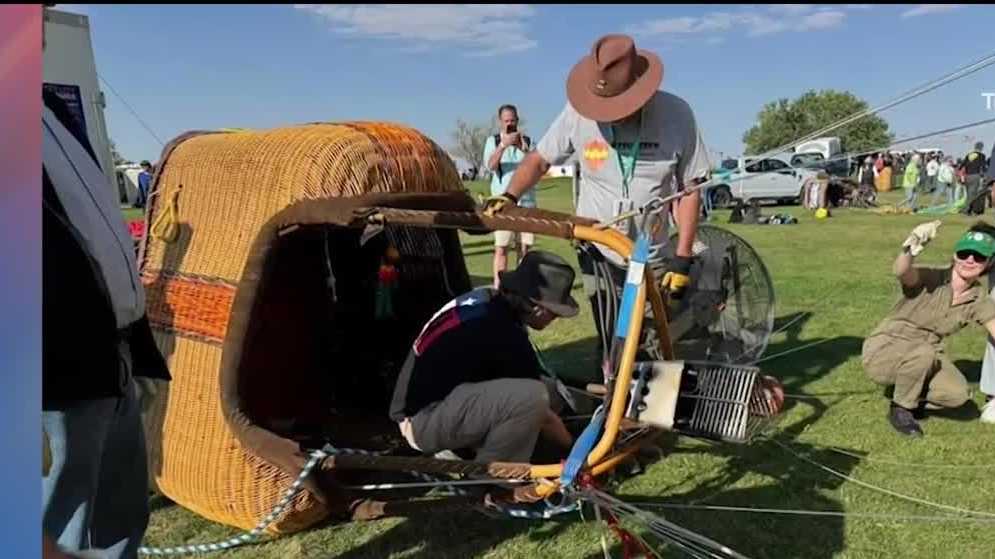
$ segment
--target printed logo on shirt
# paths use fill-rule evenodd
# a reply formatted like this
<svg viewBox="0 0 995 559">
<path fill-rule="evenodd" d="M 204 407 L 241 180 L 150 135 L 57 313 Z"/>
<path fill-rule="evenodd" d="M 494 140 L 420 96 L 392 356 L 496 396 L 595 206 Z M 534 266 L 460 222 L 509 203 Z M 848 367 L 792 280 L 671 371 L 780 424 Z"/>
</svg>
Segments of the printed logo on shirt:
<svg viewBox="0 0 995 559">
<path fill-rule="evenodd" d="M 660 144 L 656 142 L 642 142 L 641 140 L 639 148 L 640 154 L 644 154 L 651 153 L 659 149 Z M 612 144 L 612 147 L 616 150 L 626 152 L 632 149 L 632 142 L 617 142 Z"/>
<path fill-rule="evenodd" d="M 478 288 L 451 300 L 428 321 L 413 344 L 413 349 L 416 355 L 420 356 L 443 334 L 469 321 L 485 315 L 487 311 L 486 304 L 491 300 L 491 293 L 485 288 Z"/>
<path fill-rule="evenodd" d="M 596 139 L 586 143 L 583 152 L 583 156 L 589 167 L 595 171 L 599 171 L 609 157 L 610 147 L 604 140 Z"/>
</svg>

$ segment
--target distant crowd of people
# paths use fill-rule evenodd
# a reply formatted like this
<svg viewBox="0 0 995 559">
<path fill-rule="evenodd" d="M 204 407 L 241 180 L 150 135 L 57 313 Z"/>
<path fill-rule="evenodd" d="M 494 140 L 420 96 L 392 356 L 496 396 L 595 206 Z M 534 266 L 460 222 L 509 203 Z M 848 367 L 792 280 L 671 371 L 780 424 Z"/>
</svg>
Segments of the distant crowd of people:
<svg viewBox="0 0 995 559">
<path fill-rule="evenodd" d="M 990 162 L 995 155 L 995 149 L 990 157 L 985 156 L 983 142 L 977 142 L 973 149 L 960 158 L 945 155 L 941 152 L 913 153 L 882 152 L 866 158 L 857 172 L 857 182 L 862 185 L 874 184 L 877 191 L 887 191 L 900 186 L 906 194 L 899 206 L 915 210 L 920 208 L 921 195 L 932 195 L 929 205 L 934 206 L 942 201 L 952 206 L 962 195 L 966 202 L 961 212 L 967 215 L 982 215 L 986 207 L 986 200 L 992 197 L 988 187 L 993 180 Z"/>
</svg>

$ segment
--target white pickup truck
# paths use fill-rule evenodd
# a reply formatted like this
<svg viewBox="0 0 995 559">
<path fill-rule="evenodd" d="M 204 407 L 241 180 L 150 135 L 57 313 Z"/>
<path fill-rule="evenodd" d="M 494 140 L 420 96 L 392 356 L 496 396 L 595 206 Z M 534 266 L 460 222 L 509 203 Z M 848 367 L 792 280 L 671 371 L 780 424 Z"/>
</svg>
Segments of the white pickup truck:
<svg viewBox="0 0 995 559">
<path fill-rule="evenodd" d="M 727 207 L 737 200 L 747 203 L 754 200 L 793 203 L 798 203 L 802 195 L 802 184 L 810 176 L 814 175 L 815 171 L 793 167 L 782 160 L 775 158 L 770 158 L 759 161 L 748 158 L 728 159 L 722 162 L 720 169 L 713 171 L 713 175 L 716 185 L 709 190 L 713 207 Z"/>
</svg>

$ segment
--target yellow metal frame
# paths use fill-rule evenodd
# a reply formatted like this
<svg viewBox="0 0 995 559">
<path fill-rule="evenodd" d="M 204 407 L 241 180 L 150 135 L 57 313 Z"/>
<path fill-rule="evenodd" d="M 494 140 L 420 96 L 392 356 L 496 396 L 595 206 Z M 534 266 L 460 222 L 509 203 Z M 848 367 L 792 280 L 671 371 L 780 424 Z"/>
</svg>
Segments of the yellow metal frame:
<svg viewBox="0 0 995 559">
<path fill-rule="evenodd" d="M 609 452 L 616 441 L 624 414 L 644 316 L 646 300 L 649 299 L 656 324 L 664 357 L 669 360 L 674 358 L 663 298 L 651 270 L 647 265 L 643 283 L 639 286 L 626 337 L 602 436 L 588 456 L 587 462 L 592 474 L 597 475 L 612 469 L 638 449 L 638 445 L 633 445 L 610 456 Z M 603 245 L 626 258 L 630 258 L 634 246 L 632 240 L 612 229 L 603 230 L 577 224 L 573 229 L 574 238 Z M 557 464 L 531 466 L 530 477 L 536 479 L 558 478 L 562 472 L 562 466 Z M 537 492 L 544 497 L 550 495 L 558 489 L 558 481 L 543 483 L 537 486 Z"/>
</svg>

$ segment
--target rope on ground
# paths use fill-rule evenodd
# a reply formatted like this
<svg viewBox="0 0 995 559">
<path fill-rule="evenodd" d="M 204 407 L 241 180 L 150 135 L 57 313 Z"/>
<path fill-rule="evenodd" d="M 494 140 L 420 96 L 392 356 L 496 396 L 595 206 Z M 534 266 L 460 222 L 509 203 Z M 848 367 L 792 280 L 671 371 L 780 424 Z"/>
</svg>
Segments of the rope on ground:
<svg viewBox="0 0 995 559">
<path fill-rule="evenodd" d="M 754 362 L 755 365 L 771 360 L 803 350 L 818 345 L 825 343 L 832 340 L 832 338 L 824 338 L 826 339 L 819 340 L 772 355 L 764 357 Z"/>
<path fill-rule="evenodd" d="M 532 483 L 532 480 L 512 480 L 496 478 L 490 479 L 468 480 L 436 480 L 428 476 L 426 478 L 432 481 L 418 482 L 408 482 L 377 484 L 350 486 L 345 486 L 344 489 L 360 491 L 371 491 L 401 489 L 433 487 L 445 487 L 485 485 L 510 485 Z"/>
<path fill-rule="evenodd" d="M 696 505 L 672 503 L 652 503 L 640 502 L 635 504 L 645 507 L 684 510 L 705 510 L 714 511 L 809 516 L 871 519 L 910 522 L 966 522 L 995 523 L 995 519 L 968 517 L 948 515 L 899 515 L 884 513 L 849 512 L 837 511 L 822 511 L 803 509 L 782 509 L 710 505 Z"/>
<path fill-rule="evenodd" d="M 771 437 L 769 440 L 794 456 L 798 459 L 825 471 L 834 476 L 871 490 L 903 500 L 930 507 L 972 516 L 995 519 L 995 513 L 965 509 L 918 498 L 900 493 L 865 482 L 831 468 L 800 454 L 789 446 Z"/>
<path fill-rule="evenodd" d="M 995 464 L 968 465 L 962 464 L 925 464 L 917 462 L 903 462 L 872 458 L 864 456 L 835 447 L 821 447 L 827 450 L 836 453 L 860 459 L 863 461 L 885 465 L 924 468 L 951 469 L 957 470 L 968 469 L 990 469 L 995 468 Z"/>
<path fill-rule="evenodd" d="M 271 525 L 290 503 L 293 498 L 301 488 L 304 480 L 310 473 L 328 454 L 322 450 L 316 450 L 311 453 L 310 457 L 301 472 L 285 493 L 283 497 L 270 513 L 249 532 L 222 542 L 161 548 L 155 547 L 140 547 L 137 552 L 142 555 L 165 556 L 221 551 L 250 543 L 258 539 L 265 529 Z"/>
<path fill-rule="evenodd" d="M 650 532 L 658 537 L 679 547 L 688 553 L 693 557 L 746 559 L 745 556 L 728 547 L 697 533 L 677 525 L 658 516 L 592 487 L 586 487 L 579 492 L 580 496 L 595 506 L 599 506 L 610 512 L 618 518 L 627 518 L 643 525 Z"/>
</svg>

